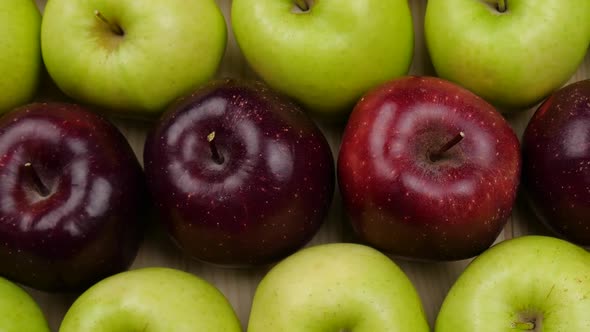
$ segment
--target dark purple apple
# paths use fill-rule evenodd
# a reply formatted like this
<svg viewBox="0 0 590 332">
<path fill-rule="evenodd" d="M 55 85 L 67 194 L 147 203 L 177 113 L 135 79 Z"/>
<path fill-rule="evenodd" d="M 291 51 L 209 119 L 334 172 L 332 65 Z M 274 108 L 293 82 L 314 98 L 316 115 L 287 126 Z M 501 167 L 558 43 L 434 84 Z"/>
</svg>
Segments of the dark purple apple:
<svg viewBox="0 0 590 332">
<path fill-rule="evenodd" d="M 318 230 L 327 214 L 333 195 L 335 180 L 333 157 L 329 146 L 321 131 L 303 111 L 283 96 L 278 95 L 260 82 L 228 79 L 212 82 L 171 106 L 148 137 L 144 153 L 144 164 L 152 197 L 171 236 L 185 253 L 200 260 L 225 266 L 246 266 L 273 262 L 292 253 L 309 241 Z"/>
<path fill-rule="evenodd" d="M 528 124 L 523 137 L 523 188 L 533 210 L 540 220 L 558 235 L 578 244 L 590 247 L 590 80 L 584 80 L 569 85 L 557 91 L 538 108 Z"/>
<path fill-rule="evenodd" d="M 496 239 L 511 213 L 519 183 L 521 161 L 518 138 L 506 121 L 491 105 L 472 93 L 450 82 L 430 77 L 405 77 L 382 85 L 367 93 L 355 107 L 346 127 L 338 160 L 338 179 L 344 203 L 355 231 L 364 242 L 396 256 L 417 260 L 455 260 L 473 257 L 488 248 Z"/>
<path fill-rule="evenodd" d="M 76 291 L 84 289 L 105 277 L 126 269 L 135 257 L 142 238 L 143 222 L 142 213 L 147 209 L 144 176 L 138 161 L 123 135 L 107 120 L 76 105 L 61 103 L 40 103 L 24 106 L 0 118 L 0 275 L 34 288 L 49 291 Z"/>
</svg>

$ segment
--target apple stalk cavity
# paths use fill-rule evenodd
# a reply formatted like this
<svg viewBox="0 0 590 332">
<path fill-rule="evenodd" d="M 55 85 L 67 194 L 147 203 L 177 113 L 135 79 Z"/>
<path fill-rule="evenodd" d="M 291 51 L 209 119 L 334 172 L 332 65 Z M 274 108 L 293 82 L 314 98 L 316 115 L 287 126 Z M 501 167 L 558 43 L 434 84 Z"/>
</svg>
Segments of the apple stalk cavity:
<svg viewBox="0 0 590 332">
<path fill-rule="evenodd" d="M 498 0 L 497 6 L 497 10 L 501 13 L 502 13 L 506 12 L 507 8 L 507 0 Z"/>
<path fill-rule="evenodd" d="M 310 0 L 294 0 L 296 9 L 295 7 L 294 9 L 298 12 L 300 12 L 304 13 L 310 11 L 311 7 L 310 2 Z"/>
<path fill-rule="evenodd" d="M 27 162 L 22 167 L 23 173 L 31 182 L 34 187 L 36 192 L 43 197 L 47 197 L 50 193 L 49 189 L 43 182 L 34 168 L 31 163 Z"/>
<path fill-rule="evenodd" d="M 211 155 L 213 159 L 216 163 L 221 165 L 224 161 L 224 157 L 220 154 L 214 141 L 215 139 L 215 131 L 213 131 L 207 136 L 207 140 L 209 144 L 211 152 Z"/>
<path fill-rule="evenodd" d="M 521 331 L 533 331 L 535 328 L 535 323 L 531 322 L 515 322 L 513 325 L 513 329 L 515 329 Z"/>
<path fill-rule="evenodd" d="M 433 162 L 435 162 L 441 159 L 443 154 L 459 143 L 465 136 L 464 132 L 461 132 L 458 134 L 450 140 L 437 151 L 436 152 L 431 154 L 429 159 Z"/>
<path fill-rule="evenodd" d="M 96 10 L 95 9 L 94 13 L 97 18 L 98 19 L 102 22 L 106 24 L 113 33 L 119 36 L 124 36 L 124 31 L 119 25 L 112 22 L 107 19 L 100 11 Z"/>
</svg>

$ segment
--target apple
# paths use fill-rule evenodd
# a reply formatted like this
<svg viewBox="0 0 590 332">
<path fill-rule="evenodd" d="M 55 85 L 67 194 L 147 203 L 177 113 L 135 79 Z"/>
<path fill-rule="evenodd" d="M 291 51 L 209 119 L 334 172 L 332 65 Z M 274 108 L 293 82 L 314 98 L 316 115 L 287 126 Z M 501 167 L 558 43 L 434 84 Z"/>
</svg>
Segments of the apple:
<svg viewBox="0 0 590 332">
<path fill-rule="evenodd" d="M 464 271 L 450 290 L 442 305 L 436 321 L 435 332 L 468 332 L 529 331 L 534 332 L 587 331 L 590 324 L 590 297 L 590 255 L 583 249 L 563 240 L 542 236 L 525 236 L 499 243 L 475 259 Z"/>
<path fill-rule="evenodd" d="M 334 243 L 314 246 L 301 250 L 275 265 L 261 281 L 255 292 L 247 332 L 279 331 L 283 332 L 320 331 L 374 332 L 396 332 L 400 331 L 427 332 L 429 328 L 420 299 L 412 283 L 400 268 L 385 255 L 374 249 L 363 245 L 347 243 Z"/>
<path fill-rule="evenodd" d="M 233 0 L 231 9 L 233 29 L 240 49 L 255 72 L 273 88 L 293 98 L 307 110 L 330 119 L 336 118 L 343 113 L 349 113 L 357 100 L 365 91 L 392 78 L 405 75 L 408 71 L 412 61 L 414 42 L 412 18 L 407 0 L 364 0 L 317 0 Z"/>
<path fill-rule="evenodd" d="M 4 115 L 0 120 L 0 275 L 34 288 L 49 291 L 78 291 L 107 276 L 128 268 L 136 254 L 143 235 L 144 214 L 147 207 L 145 181 L 141 167 L 125 137 L 109 122 L 77 105 L 57 103 L 37 103 L 24 106 Z"/>
<path fill-rule="evenodd" d="M 3 319 L 0 319 L 0 331 L 5 332 L 50 332 L 47 322 L 40 308 L 30 295 L 20 287 L 6 279 L 0 277 L 0 315 Z"/>
<path fill-rule="evenodd" d="M 148 135 L 144 151 L 144 164 L 150 192 L 163 222 L 177 245 L 189 256 L 214 264 L 230 266 L 246 266 L 271 263 L 290 254 L 309 241 L 322 225 L 331 204 L 335 183 L 334 162 L 330 147 L 321 131 L 303 111 L 290 101 L 259 82 L 233 79 L 213 81 L 173 104 Z"/>
<path fill-rule="evenodd" d="M 560 236 L 581 245 L 590 246 L 590 80 L 584 80 L 569 85 L 555 92 L 538 108 L 529 123 L 523 136 L 523 187 L 532 209 L 542 222 Z"/>
<path fill-rule="evenodd" d="M 40 40 L 41 16 L 33 0 L 29 0 L 0 1 L 0 71 L 2 75 L 0 79 L 0 112 L 5 112 L 31 101 L 38 87 L 40 79 L 42 66 Z"/>
<path fill-rule="evenodd" d="M 59 332 L 108 332 L 119 331 L 182 332 L 209 331 L 214 332 L 241 332 L 241 327 L 233 309 L 222 293 L 212 285 L 204 280 L 189 273 L 174 269 L 159 267 L 150 267 L 123 272 L 105 279 L 90 288 L 77 299 L 67 312 L 59 328 Z"/>
<path fill-rule="evenodd" d="M 367 93 L 356 106 L 346 126 L 338 159 L 338 181 L 344 204 L 356 233 L 361 240 L 379 249 L 400 257 L 419 260 L 456 260 L 470 258 L 482 252 L 494 242 L 511 213 L 519 184 L 521 161 L 518 139 L 506 120 L 487 102 L 465 89 L 442 79 L 431 77 L 406 77 L 391 81 Z"/>
<path fill-rule="evenodd" d="M 144 2 L 99 0 L 90 1 L 50 0 L 45 7 L 41 33 L 43 58 L 50 75 L 63 92 L 78 101 L 103 107 L 103 111 L 125 117 L 155 118 L 172 102 L 180 96 L 188 93 L 214 76 L 225 50 L 227 32 L 223 15 L 214 0 L 176 0 Z"/>
<path fill-rule="evenodd" d="M 590 0 L 548 0 L 540 2 L 536 0 L 428 0 L 425 18 L 425 34 L 428 51 L 438 76 L 463 86 L 507 112 L 517 109 L 525 109 L 539 102 L 556 89 L 563 85 L 575 72 L 583 60 L 590 42 Z"/>
</svg>

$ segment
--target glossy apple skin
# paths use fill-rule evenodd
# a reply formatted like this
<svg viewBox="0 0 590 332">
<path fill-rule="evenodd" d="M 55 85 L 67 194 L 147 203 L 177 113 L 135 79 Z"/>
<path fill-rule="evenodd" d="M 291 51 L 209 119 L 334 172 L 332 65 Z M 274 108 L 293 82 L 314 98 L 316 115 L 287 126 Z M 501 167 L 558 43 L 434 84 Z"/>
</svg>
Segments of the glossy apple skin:
<svg viewBox="0 0 590 332">
<path fill-rule="evenodd" d="M 171 236 L 185 253 L 200 260 L 223 266 L 249 266 L 273 262 L 292 253 L 309 241 L 318 230 L 326 216 L 332 200 L 335 182 L 334 160 L 329 146 L 323 134 L 307 115 L 287 99 L 277 94 L 259 82 L 227 79 L 213 82 L 180 100 L 168 110 L 148 137 L 144 152 L 144 164 L 152 197 Z M 213 159 L 207 137 L 214 130 L 216 134 L 214 141 L 218 150 L 224 157 L 224 162 L 220 165 Z"/>
<path fill-rule="evenodd" d="M 530 121 L 523 136 L 523 187 L 531 207 L 542 222 L 560 236 L 584 246 L 590 246 L 590 80 L 584 80 L 569 85 L 557 91 L 538 108 Z"/>
<path fill-rule="evenodd" d="M 417 260 L 455 260 L 473 257 L 488 248 L 497 237 L 511 213 L 519 183 L 521 161 L 518 139 L 506 121 L 491 105 L 464 89 L 441 79 L 429 77 L 407 77 L 384 84 L 369 92 L 357 104 L 345 129 L 338 161 L 338 179 L 344 203 L 355 231 L 361 240 L 395 256 Z M 462 131 L 466 137 L 444 154 L 444 158 L 434 162 L 430 160 L 430 155 Z"/>
<path fill-rule="evenodd" d="M 103 118 L 75 105 L 56 103 L 40 103 L 24 106 L 0 118 L 0 275 L 31 287 L 47 291 L 76 291 L 84 289 L 103 278 L 126 269 L 135 257 L 142 238 L 143 221 L 142 214 L 146 208 L 145 179 L 139 162 L 122 134 L 110 123 Z M 32 177 L 21 166 L 30 162 L 41 180 L 51 192 L 46 197 L 40 194 Z"/>
</svg>

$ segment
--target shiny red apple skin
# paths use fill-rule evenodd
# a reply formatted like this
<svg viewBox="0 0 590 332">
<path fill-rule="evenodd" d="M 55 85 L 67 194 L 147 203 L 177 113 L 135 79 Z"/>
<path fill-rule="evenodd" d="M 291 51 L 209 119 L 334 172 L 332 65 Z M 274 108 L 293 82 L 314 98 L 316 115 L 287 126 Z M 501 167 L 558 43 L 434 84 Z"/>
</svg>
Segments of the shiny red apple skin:
<svg viewBox="0 0 590 332">
<path fill-rule="evenodd" d="M 33 288 L 54 292 L 69 292 L 82 290 L 105 277 L 126 269 L 135 257 L 142 239 L 143 224 L 142 211 L 146 210 L 145 179 L 139 162 L 122 134 L 107 120 L 76 105 L 61 103 L 38 103 L 24 106 L 0 118 L 0 275 Z M 31 173 L 22 166 L 29 162 L 41 181 L 49 190 L 49 194 L 43 197 Z"/>
<path fill-rule="evenodd" d="M 523 189 L 533 210 L 540 220 L 559 236 L 583 246 L 590 247 L 590 79 L 568 85 L 557 91 L 551 96 L 536 110 L 527 127 L 523 136 Z"/>
<path fill-rule="evenodd" d="M 470 258 L 487 249 L 496 239 L 511 213 L 519 184 L 521 161 L 518 139 L 506 121 L 491 105 L 465 89 L 438 78 L 409 76 L 389 82 L 367 93 L 356 106 L 345 129 L 338 161 L 338 180 L 344 203 L 354 230 L 361 240 L 383 251 L 402 258 L 427 261 L 444 261 Z M 435 162 L 430 160 L 431 155 L 462 131 L 465 137 Z"/>
<path fill-rule="evenodd" d="M 335 183 L 334 160 L 328 143 L 320 130 L 301 109 L 260 82 L 228 79 L 212 82 L 171 106 L 148 137 L 144 152 L 144 162 L 149 187 L 163 222 L 177 245 L 188 255 L 203 261 L 222 266 L 239 267 L 267 264 L 278 260 L 294 252 L 308 242 L 320 228 L 328 212 L 332 200 Z M 215 131 L 214 144 L 225 160 L 220 165 L 213 159 L 207 136 Z"/>
</svg>

